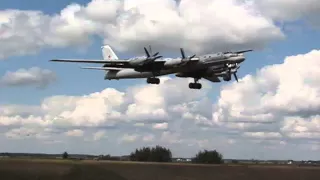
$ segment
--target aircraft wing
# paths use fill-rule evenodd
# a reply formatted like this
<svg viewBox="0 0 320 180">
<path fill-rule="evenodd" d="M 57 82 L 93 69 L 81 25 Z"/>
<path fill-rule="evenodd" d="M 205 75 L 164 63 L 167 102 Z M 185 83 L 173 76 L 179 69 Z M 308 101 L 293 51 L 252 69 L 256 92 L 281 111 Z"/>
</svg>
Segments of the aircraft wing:
<svg viewBox="0 0 320 180">
<path fill-rule="evenodd" d="M 120 63 L 122 64 L 129 63 L 129 61 L 127 60 L 100 60 L 84 59 L 53 59 L 49 61 L 56 62 L 65 62 L 82 63 L 100 63 L 104 64 L 109 63 L 116 64 Z"/>
<path fill-rule="evenodd" d="M 122 68 L 110 67 L 82 67 L 80 68 L 85 69 L 100 70 L 106 70 L 104 71 L 114 70 L 119 71 L 124 69 L 126 68 Z"/>
<path fill-rule="evenodd" d="M 217 76 L 214 76 L 210 77 L 202 77 L 205 79 L 214 83 L 217 82 L 221 82 L 221 81 Z"/>
</svg>

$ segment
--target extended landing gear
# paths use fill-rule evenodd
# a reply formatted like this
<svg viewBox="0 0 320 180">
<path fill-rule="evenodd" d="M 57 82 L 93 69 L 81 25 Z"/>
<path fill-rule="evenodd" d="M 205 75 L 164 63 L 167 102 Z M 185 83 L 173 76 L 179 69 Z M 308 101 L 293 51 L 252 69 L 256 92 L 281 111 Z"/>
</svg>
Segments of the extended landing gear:
<svg viewBox="0 0 320 180">
<path fill-rule="evenodd" d="M 202 84 L 198 83 L 189 83 L 189 88 L 192 89 L 201 89 L 202 88 Z"/>
<path fill-rule="evenodd" d="M 227 75 L 223 77 L 223 80 L 226 81 L 230 81 L 231 80 L 231 76 L 229 75 Z"/>
<path fill-rule="evenodd" d="M 198 83 L 198 80 L 200 79 L 195 78 L 194 81 L 196 82 L 192 83 L 189 83 L 189 88 L 192 89 L 201 89 L 202 88 L 202 84 Z"/>
<path fill-rule="evenodd" d="M 155 78 L 153 77 L 151 78 L 147 78 L 147 83 L 150 84 L 159 84 L 160 83 L 160 79 L 159 78 Z"/>
</svg>

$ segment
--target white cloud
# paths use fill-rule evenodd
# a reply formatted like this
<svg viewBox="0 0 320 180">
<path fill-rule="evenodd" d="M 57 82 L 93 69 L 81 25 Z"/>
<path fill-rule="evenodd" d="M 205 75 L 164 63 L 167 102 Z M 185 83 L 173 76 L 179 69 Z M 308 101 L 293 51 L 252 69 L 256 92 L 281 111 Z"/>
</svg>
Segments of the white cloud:
<svg viewBox="0 0 320 180">
<path fill-rule="evenodd" d="M 211 84 L 202 80 L 204 88 L 200 91 L 187 89 L 189 80 L 163 77 L 160 85 L 137 85 L 124 91 L 108 88 L 101 91 L 81 96 L 53 96 L 45 98 L 39 105 L 0 105 L 0 132 L 4 132 L 4 137 L 11 139 L 36 140 L 40 145 L 67 141 L 64 136 L 85 136 L 89 134 L 93 144 L 99 144 L 104 137 L 112 149 L 115 142 L 122 142 L 124 147 L 128 141 L 136 149 L 140 142 L 165 144 L 175 149 L 185 149 L 185 144 L 190 148 L 189 153 L 198 150 L 193 148 L 220 148 L 232 154 L 229 149 L 237 149 L 236 155 L 241 155 L 242 144 L 247 143 L 247 148 L 256 149 L 262 147 L 271 148 L 289 148 L 297 144 L 306 149 L 318 149 L 320 133 L 319 102 L 320 83 L 318 83 L 320 51 L 315 50 L 306 54 L 287 57 L 284 63 L 265 67 L 259 70 L 256 75 L 247 75 L 236 84 L 232 83 L 222 88 L 218 101 L 214 103 L 209 97 Z M 39 11 L 0 10 L 0 43 L 6 45 L 0 47 L 0 60 L 15 55 L 33 54 L 45 48 L 83 47 L 90 44 L 90 35 L 98 35 L 118 51 L 143 52 L 141 47 L 151 44 L 154 50 L 162 52 L 166 50 L 176 52 L 180 46 L 185 48 L 188 54 L 199 53 L 203 51 L 214 51 L 245 48 L 261 48 L 271 41 L 282 39 L 284 35 L 276 25 L 274 21 L 291 21 L 308 18 L 309 22 L 318 23 L 313 19 L 319 15 L 319 2 L 315 0 L 298 1 L 294 0 L 249 1 L 227 0 L 181 0 L 179 5 L 173 0 L 94 0 L 86 5 L 72 4 L 64 8 L 60 13 L 51 16 Z M 38 68 L 30 68 L 6 73 L 0 80 L 2 86 L 32 85 L 43 88 L 55 80 L 55 75 L 51 71 Z M 78 142 L 73 145 L 81 146 Z M 75 143 L 71 141 L 65 144 Z M 117 148 L 112 152 L 118 152 Z"/>
<path fill-rule="evenodd" d="M 106 132 L 105 130 L 101 130 L 96 132 L 93 134 L 93 140 L 95 141 L 99 140 L 103 138 L 106 138 L 106 134 L 105 136 Z"/>
<path fill-rule="evenodd" d="M 169 126 L 166 122 L 173 118 L 169 113 L 170 108 L 180 103 L 185 103 L 199 99 L 207 94 L 210 88 L 205 88 L 201 91 L 196 91 L 188 88 L 188 80 L 176 78 L 170 79 L 157 86 L 147 85 L 149 84 L 138 85 L 128 88 L 125 92 L 121 92 L 115 89 L 109 88 L 105 89 L 101 92 L 97 92 L 82 96 L 54 96 L 45 98 L 39 106 L 7 105 L 0 106 L 0 118 L 0 124 L 9 125 L 19 125 L 27 123 L 47 126 L 62 127 L 79 126 L 88 127 L 111 126 L 121 123 L 131 123 L 137 125 L 146 124 L 155 124 L 160 123 L 156 127 L 160 126 L 163 128 Z M 203 85 L 207 86 L 209 82 L 203 80 Z M 131 111 L 134 105 L 135 110 Z M 172 88 L 174 87 L 181 86 L 178 88 Z M 208 112 L 211 113 L 211 108 Z"/>
<path fill-rule="evenodd" d="M 55 73 L 47 69 L 42 69 L 38 67 L 33 67 L 29 69 L 20 69 L 14 72 L 7 71 L 5 75 L 3 75 L 0 79 L 0 87 L 3 86 L 35 86 L 39 88 L 43 88 L 47 86 L 51 83 L 56 81 L 56 77 Z"/>
<path fill-rule="evenodd" d="M 54 96 L 45 98 L 39 105 L 30 106 L 24 105 L 0 105 L 0 131 L 8 134 L 4 137 L 15 137 L 19 128 L 27 128 L 30 136 L 27 140 L 36 140 L 39 144 L 54 142 L 64 142 L 70 144 L 69 138 L 62 139 L 67 131 L 69 135 L 76 134 L 85 138 L 78 138 L 74 146 L 78 149 L 83 144 L 78 142 L 84 139 L 93 139 L 92 144 L 99 144 L 106 141 L 114 153 L 118 153 L 119 146 L 124 147 L 123 153 L 128 153 L 132 150 L 143 145 L 160 144 L 172 148 L 174 152 L 193 154 L 198 150 L 204 148 L 212 148 L 217 149 L 229 155 L 245 157 L 259 156 L 259 150 L 265 152 L 265 148 L 282 151 L 276 155 L 287 157 L 296 157 L 291 152 L 290 148 L 296 147 L 294 152 L 305 157 L 312 157 L 312 153 L 303 153 L 308 145 L 316 149 L 319 145 L 320 129 L 319 112 L 320 108 L 319 99 L 320 85 L 318 80 L 320 65 L 320 50 L 313 50 L 308 53 L 287 57 L 282 64 L 278 64 L 267 66 L 257 71 L 256 75 L 246 75 L 237 83 L 229 83 L 221 88 L 220 95 L 216 103 L 209 99 L 211 91 L 208 81 L 201 80 L 205 88 L 200 91 L 187 88 L 189 79 L 177 78 L 166 78 L 166 81 L 159 85 L 139 84 L 122 91 L 110 88 L 83 96 Z M 39 134 L 47 139 L 36 138 L 35 134 Z M 265 156 L 276 157 L 271 152 Z M 129 109 L 133 107 L 137 109 L 129 113 Z M 145 113 L 136 113 L 141 108 Z M 247 148 L 255 150 L 249 153 Z M 102 140 L 101 136 L 108 137 Z M 96 145 L 97 150 L 102 148 Z M 235 152 L 229 149 L 238 149 Z M 162 130 L 154 130 L 155 127 Z M 186 146 L 191 149 L 185 150 Z M 48 129 L 45 133 L 43 129 Z M 24 133 L 20 133 L 22 138 Z"/>
<path fill-rule="evenodd" d="M 245 132 L 244 135 L 249 137 L 258 138 L 281 138 L 281 134 L 278 132 Z"/>
<path fill-rule="evenodd" d="M 150 134 L 145 136 L 141 139 L 146 142 L 150 142 L 154 141 L 155 137 L 153 134 Z"/>
<path fill-rule="evenodd" d="M 205 88 L 200 91 L 188 89 L 188 82 L 192 79 L 174 78 L 168 78 L 160 85 L 139 84 L 122 91 L 110 88 L 83 96 L 54 96 L 45 98 L 39 105 L 0 105 L 0 128 L 6 128 L 5 137 L 19 139 L 36 139 L 38 143 L 62 142 L 69 143 L 67 139 L 62 140 L 65 134 L 82 136 L 86 139 L 90 139 L 91 143 L 99 143 L 105 141 L 112 146 L 128 147 L 124 153 L 128 153 L 133 149 L 146 144 L 160 144 L 172 148 L 174 152 L 185 153 L 182 148 L 188 145 L 190 154 L 202 148 L 217 148 L 222 151 L 231 154 L 236 152 L 227 149 L 238 149 L 236 156 L 242 155 L 250 158 L 246 150 L 241 144 L 246 144 L 246 148 L 256 149 L 255 153 L 265 148 L 282 151 L 297 146 L 296 153 L 306 150 L 308 144 L 316 149 L 319 145 L 320 129 L 319 113 L 320 107 L 319 100 L 320 84 L 318 80 L 320 65 L 320 50 L 313 50 L 308 53 L 287 57 L 282 64 L 277 64 L 264 67 L 254 75 L 247 75 L 238 81 L 240 83 L 229 83 L 221 88 L 220 95 L 216 103 L 208 99 L 211 89 L 208 81 L 202 80 Z M 133 105 L 136 111 L 128 111 Z M 287 157 L 294 155 L 285 153 Z M 141 109 L 143 113 L 135 112 Z M 26 132 L 32 136 L 25 136 Z M 81 143 L 75 144 L 78 148 Z M 22 131 L 22 127 L 27 129 Z M 86 137 L 88 133 L 90 137 Z"/>
<path fill-rule="evenodd" d="M 317 18 L 320 14 L 320 2 L 317 0 L 306 0 L 302 1 L 296 0 L 253 0 L 261 11 L 268 16 L 276 20 L 285 21 L 292 21 L 304 18 L 308 20 L 317 25 L 320 25 Z"/>
<path fill-rule="evenodd" d="M 73 129 L 75 130 L 70 130 L 64 133 L 68 136 L 71 136 L 80 137 L 84 135 L 84 131 L 79 129 Z"/>
<path fill-rule="evenodd" d="M 177 52 L 179 47 L 184 47 L 188 53 L 193 53 L 248 48 L 261 48 L 271 41 L 282 39 L 284 36 L 280 30 L 267 16 L 263 16 L 255 6 L 248 3 L 240 3 L 235 0 L 202 0 L 201 2 L 189 0 L 182 0 L 179 4 L 174 0 L 120 0 L 93 0 L 85 5 L 81 5 L 73 3 L 62 9 L 60 13 L 51 16 L 39 11 L 26 11 L 9 9 L 0 11 L 0 42 L 7 45 L 0 47 L 0 59 L 4 59 L 10 56 L 17 55 L 33 54 L 44 48 L 53 47 L 53 48 L 70 46 L 81 47 L 90 44 L 90 35 L 98 35 L 103 38 L 105 43 L 111 44 L 118 51 L 132 51 L 143 53 L 142 47 L 151 44 L 156 50 Z"/>
<path fill-rule="evenodd" d="M 160 130 L 164 130 L 168 128 L 168 123 L 164 122 L 166 123 L 158 123 L 153 125 L 153 128 L 156 129 Z"/>
<path fill-rule="evenodd" d="M 212 109 L 201 110 L 194 105 L 198 100 L 199 108 L 203 98 L 211 91 L 208 86 L 209 82 L 203 80 L 204 88 L 202 91 L 193 90 L 188 88 L 189 79 L 175 78 L 164 78 L 167 80 L 157 86 L 148 84 L 139 84 L 124 91 L 108 88 L 102 91 L 80 96 L 54 96 L 45 98 L 39 105 L 32 106 L 22 105 L 4 105 L 0 106 L 0 132 L 2 127 L 11 129 L 13 127 L 23 127 L 38 128 L 36 132 L 39 133 L 41 129 L 48 128 L 53 130 L 46 134 L 50 140 L 37 140 L 48 145 L 55 142 L 67 142 L 70 138 L 83 136 L 83 140 L 100 143 L 103 137 L 108 137 L 103 140 L 112 143 L 125 145 L 129 142 L 136 144 L 140 142 L 151 143 L 177 144 L 182 142 L 185 137 L 180 134 L 184 132 L 173 132 L 188 123 L 188 130 L 193 128 L 197 130 L 197 125 L 188 119 L 181 119 L 182 114 L 194 107 L 192 113 L 198 114 L 203 111 L 206 114 L 212 114 Z M 137 109 L 146 108 L 150 113 L 141 114 L 137 113 L 128 113 L 128 109 L 134 104 Z M 192 105 L 184 110 L 172 113 L 171 108 L 179 105 L 179 103 Z M 166 116 L 162 116 L 156 113 L 160 108 Z M 151 99 L 157 100 L 163 99 L 157 102 Z M 154 128 L 161 130 L 156 132 Z M 65 136 L 72 136 L 66 139 Z M 147 91 L 147 95 L 143 96 Z M 165 131 L 162 135 L 163 129 Z"/>
<path fill-rule="evenodd" d="M 6 136 L 7 137 L 15 139 L 24 138 L 31 136 L 37 133 L 36 132 L 36 131 L 32 129 L 22 128 L 15 128 L 17 129 L 13 129 L 9 131 L 5 134 Z"/>
<path fill-rule="evenodd" d="M 213 114 L 213 121 L 221 127 L 243 131 L 246 137 L 273 139 L 273 138 L 296 139 L 315 139 L 320 137 L 320 120 L 319 116 L 320 106 L 320 84 L 318 80 L 320 64 L 319 60 L 320 56 L 320 50 L 313 50 L 308 53 L 287 57 L 282 64 L 278 64 L 267 66 L 259 70 L 256 75 L 247 75 L 237 83 L 229 84 L 222 88 L 218 102 L 215 107 L 215 111 Z"/>
<path fill-rule="evenodd" d="M 50 134 L 51 130 L 47 128 L 43 129 L 42 129 L 38 127 L 21 127 L 19 128 L 14 128 L 6 132 L 5 135 L 7 138 L 14 139 L 19 139 L 34 138 L 42 140 L 45 140 L 50 137 Z"/>
<path fill-rule="evenodd" d="M 125 142 L 132 142 L 136 141 L 139 136 L 140 135 L 134 134 L 124 134 L 120 139 L 120 141 Z"/>
</svg>

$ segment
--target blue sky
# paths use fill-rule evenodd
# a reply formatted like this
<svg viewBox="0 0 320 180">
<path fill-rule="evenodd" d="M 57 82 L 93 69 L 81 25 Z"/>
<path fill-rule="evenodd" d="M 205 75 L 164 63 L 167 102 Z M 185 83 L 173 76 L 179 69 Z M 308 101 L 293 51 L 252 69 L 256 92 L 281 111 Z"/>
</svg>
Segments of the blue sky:
<svg viewBox="0 0 320 180">
<path fill-rule="evenodd" d="M 37 67 L 50 70 L 57 78 L 44 88 L 38 88 L 34 85 L 36 80 L 28 85 L 19 83 L 15 86 L 5 85 L 0 88 L 0 118 L 13 123 L 9 127 L 0 122 L 0 142 L 6 144 L 8 148 L 0 148 L 0 151 L 9 150 L 26 145 L 20 141 L 8 138 L 8 134 L 14 134 L 14 129 L 36 131 L 38 125 L 24 126 L 22 122 L 38 116 L 42 121 L 51 124 L 45 127 L 55 131 L 55 126 L 50 123 L 52 115 L 65 116 L 67 112 L 74 112 L 68 117 L 76 125 L 76 118 L 79 122 L 77 126 L 64 125 L 65 131 L 57 135 L 49 134 L 51 141 L 78 142 L 65 148 L 75 152 L 81 147 L 80 152 L 92 153 L 117 152 L 100 144 L 102 140 L 96 141 L 89 140 L 92 133 L 103 130 L 106 123 L 114 120 L 104 119 L 104 107 L 108 109 L 112 106 L 112 110 L 124 115 L 129 109 L 131 103 L 142 108 L 156 108 L 149 111 L 150 118 L 146 115 L 125 115 L 130 122 L 116 124 L 116 131 L 107 130 L 104 133 L 115 146 L 123 148 L 122 152 L 126 153 L 137 146 L 150 143 L 146 137 L 154 137 L 154 143 L 162 143 L 173 148 L 174 152 L 189 155 L 201 148 L 216 148 L 225 151 L 228 157 L 248 157 L 252 155 L 256 158 L 291 158 L 302 152 L 310 150 L 310 154 L 299 158 L 318 158 L 313 152 L 314 147 L 320 148 L 319 144 L 312 138 L 307 140 L 307 145 L 300 143 L 301 149 L 289 151 L 300 139 L 294 139 L 294 144 L 289 132 L 285 135 L 286 117 L 280 114 L 274 107 L 264 112 L 271 113 L 277 128 L 262 125 L 257 127 L 240 128 L 242 119 L 231 114 L 231 110 L 245 108 L 246 103 L 239 100 L 254 102 L 256 107 L 264 108 L 263 93 L 258 92 L 259 89 L 274 89 L 273 93 L 278 93 L 275 89 L 283 87 L 280 83 L 275 87 L 268 87 L 275 82 L 280 82 L 281 77 L 288 76 L 285 66 L 280 65 L 279 81 L 270 81 L 264 76 L 255 73 L 268 65 L 282 64 L 286 57 L 301 54 L 307 54 L 311 51 L 319 49 L 320 32 L 311 24 L 306 23 L 307 17 L 302 15 L 292 20 L 292 9 L 281 3 L 275 10 L 288 15 L 285 19 L 267 9 L 266 1 L 257 2 L 257 6 L 252 6 L 239 12 L 232 8 L 240 6 L 228 0 L 227 5 L 218 0 L 210 2 L 221 8 L 230 7 L 230 11 L 236 13 L 224 14 L 217 9 L 207 9 L 203 11 L 222 13 L 220 16 L 205 17 L 205 12 L 199 12 L 202 16 L 201 28 L 209 30 L 191 29 L 181 28 L 178 22 L 176 30 L 165 28 L 176 18 L 171 15 L 171 20 L 144 10 L 137 0 L 130 0 L 124 7 L 137 6 L 146 17 L 162 22 L 159 26 L 164 29 L 153 35 L 150 27 L 124 29 L 116 32 L 102 26 L 111 22 L 97 18 L 113 17 L 114 0 L 109 4 L 105 2 L 105 9 L 100 10 L 96 4 L 88 5 L 89 0 L 76 0 L 72 1 L 62 0 L 44 2 L 39 0 L 2 0 L 0 4 L 0 29 L 8 25 L 12 28 L 4 31 L 13 34 L 11 39 L 0 38 L 1 45 L 9 43 L 8 47 L 0 48 L 0 55 L 6 56 L 0 60 L 0 79 L 9 71 L 14 72 L 21 68 L 26 69 Z M 146 84 L 145 79 L 110 81 L 103 80 L 105 72 L 79 69 L 80 64 L 55 63 L 48 60 L 56 58 L 103 59 L 100 46 L 108 41 L 121 59 L 143 54 L 143 45 L 148 44 L 156 46 L 159 51 L 167 57 L 180 57 L 179 48 L 182 43 L 188 55 L 193 54 L 192 50 L 201 52 L 210 50 L 214 51 L 227 46 L 238 50 L 252 46 L 256 50 L 246 54 L 246 60 L 238 71 L 238 77 L 243 79 L 237 84 L 232 81 L 212 84 L 204 80 L 201 80 L 211 88 L 196 93 L 188 91 L 186 79 L 173 78 L 162 85 L 158 89 Z M 23 36 L 24 28 L 19 28 L 18 16 L 3 13 L 6 9 L 24 11 L 41 11 L 40 19 L 50 18 L 35 26 L 20 23 L 25 27 L 26 36 Z M 176 120 L 179 115 L 168 113 L 175 107 L 195 102 L 200 108 L 189 109 L 194 118 L 202 116 L 205 122 L 189 124 L 182 119 Z M 122 101 L 119 94 L 110 95 L 118 98 L 110 100 L 113 105 L 90 101 L 83 96 L 98 92 L 100 99 L 109 98 L 103 93 L 106 87 L 127 94 L 120 106 L 113 103 Z M 69 108 L 65 110 L 44 109 L 43 99 L 60 96 L 83 98 L 83 101 L 49 99 L 48 102 Z M 70 8 L 68 12 L 79 18 L 79 21 L 63 21 L 59 11 L 74 3 L 82 5 L 82 9 L 78 11 Z M 267 136 L 257 143 L 256 134 L 240 139 L 227 135 L 235 132 L 244 137 L 251 132 L 258 132 L 263 134 L 278 133 L 283 136 L 274 139 Z M 55 15 L 63 25 L 56 28 L 68 27 L 64 34 L 56 32 L 54 27 L 49 26 L 48 21 L 54 22 Z M 39 45 L 39 50 L 32 54 L 33 45 L 40 43 L 36 39 L 36 29 L 40 29 L 45 45 Z M 144 128 L 135 124 L 137 118 L 155 119 L 164 123 L 144 122 Z M 40 147 L 44 140 L 36 138 L 36 134 L 34 139 L 30 139 L 33 145 L 26 149 L 34 152 L 33 147 Z M 3 110 L 13 105 L 24 105 L 24 110 L 17 108 L 9 115 Z M 122 10 L 122 14 L 117 16 L 120 29 L 120 17 L 136 17 L 131 12 Z M 153 1 L 159 4 L 159 9 L 170 7 L 172 1 Z M 97 111 L 95 115 L 77 114 L 76 109 L 80 109 L 85 110 Z M 268 152 L 273 143 L 286 144 L 286 147 Z M 192 15 L 192 5 L 182 2 L 185 11 Z M 177 144 L 167 141 L 177 135 L 183 141 Z M 75 23 L 84 22 L 83 18 L 95 23 L 90 27 Z M 87 123 L 93 123 L 94 117 L 102 119 L 93 127 L 85 127 Z M 53 150 L 50 146 L 42 151 L 62 151 L 65 149 L 56 146 Z M 159 112 L 162 108 L 168 116 L 150 115 L 155 111 Z M 10 17 L 16 20 L 16 25 L 1 20 Z M 249 153 L 243 143 L 252 148 L 259 147 L 255 152 Z M 80 40 L 86 36 L 90 37 L 91 43 L 84 43 Z M 261 11 L 261 17 L 255 16 L 249 10 Z M 21 117 L 20 123 L 14 125 L 13 117 Z M 27 108 L 32 106 L 42 109 L 37 112 L 32 111 Z M 223 30 L 213 22 L 225 23 Z M 30 48 L 30 51 L 18 56 L 21 50 Z M 240 154 L 229 149 L 234 147 L 241 149 Z M 190 130 L 180 131 L 184 123 Z M 238 121 L 238 124 L 227 124 L 228 120 Z M 123 138 L 132 143 L 121 145 Z M 318 114 L 311 114 L 308 118 L 316 118 Z M 20 115 L 20 111 L 26 111 L 28 115 Z M 88 6 L 97 10 L 90 13 Z M 93 145 L 87 150 L 88 140 Z M 246 17 L 246 22 L 241 19 L 235 21 L 231 20 Z M 208 108 L 208 102 L 216 108 Z M 229 112 L 223 116 L 217 112 Z M 212 139 L 212 134 L 218 135 L 216 139 Z M 73 101 L 69 106 L 62 104 Z M 189 147 L 188 142 L 197 144 Z M 215 112 L 217 116 L 207 117 Z M 262 80 L 271 84 L 261 84 Z M 212 142 L 218 142 L 216 146 L 212 146 Z M 237 42 L 237 38 L 241 39 L 242 44 Z M 172 90 L 172 86 L 181 90 Z M 133 93 L 142 93 L 141 97 Z M 196 32 L 203 32 L 198 37 Z M 122 140 L 114 140 L 122 136 Z M 30 22 L 33 17 L 28 15 Z M 197 22 L 185 21 L 191 24 Z M 173 119 L 182 124 L 176 124 Z M 210 129 L 202 131 L 203 127 Z M 63 122 L 67 124 L 67 117 Z M 41 132 L 34 132 L 40 136 Z M 193 137 L 192 132 L 198 134 Z M 184 151 L 187 146 L 190 150 Z M 281 38 L 281 32 L 285 37 Z M 59 43 L 53 39 L 59 39 Z M 135 34 L 134 38 L 129 35 Z M 250 79 L 249 75 L 255 78 Z"/>
</svg>

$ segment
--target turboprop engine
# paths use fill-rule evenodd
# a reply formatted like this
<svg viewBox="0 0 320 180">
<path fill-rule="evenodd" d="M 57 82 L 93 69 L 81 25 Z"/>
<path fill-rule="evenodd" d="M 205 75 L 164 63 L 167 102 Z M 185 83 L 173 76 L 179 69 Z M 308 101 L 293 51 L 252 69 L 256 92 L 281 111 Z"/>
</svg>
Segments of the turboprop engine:
<svg viewBox="0 0 320 180">
<path fill-rule="evenodd" d="M 215 68 L 211 67 L 207 69 L 203 71 L 203 70 L 191 72 L 181 72 L 174 74 L 178 77 L 194 77 L 203 76 L 210 77 L 216 74 L 221 73 L 224 71 L 226 71 L 226 69 L 222 67 L 220 68 Z"/>
<path fill-rule="evenodd" d="M 182 63 L 182 59 L 171 59 L 167 60 L 164 64 L 164 67 L 174 67 L 180 65 Z"/>
<path fill-rule="evenodd" d="M 236 76 L 237 71 L 240 67 L 240 66 L 236 64 L 237 65 L 228 65 L 228 66 L 227 70 L 225 66 L 217 66 L 208 68 L 205 70 L 196 71 L 192 72 L 184 72 L 176 73 L 175 75 L 178 77 L 210 77 L 215 76 L 224 77 L 222 78 L 226 81 L 230 81 L 231 79 L 231 75 L 233 74 L 236 80 L 237 81 L 238 81 L 237 74 Z"/>
<path fill-rule="evenodd" d="M 152 53 L 151 46 L 149 46 L 149 52 L 144 46 L 144 50 L 146 55 L 144 58 L 144 56 L 140 57 L 136 57 L 132 59 L 130 59 L 129 64 L 133 66 L 141 66 L 149 64 L 153 62 L 157 59 L 164 57 L 160 55 L 159 54 L 158 56 L 159 52 L 154 53 L 156 54 L 151 55 Z"/>
<path fill-rule="evenodd" d="M 182 48 L 180 48 L 181 56 L 181 58 L 174 59 L 170 59 L 165 62 L 164 66 L 167 67 L 171 68 L 172 67 L 178 67 L 178 66 L 187 64 L 188 62 L 194 59 L 196 55 L 195 54 L 191 56 L 186 57 L 185 54 L 184 49 Z M 199 58 L 195 58 L 198 60 L 199 60 Z"/>
</svg>

